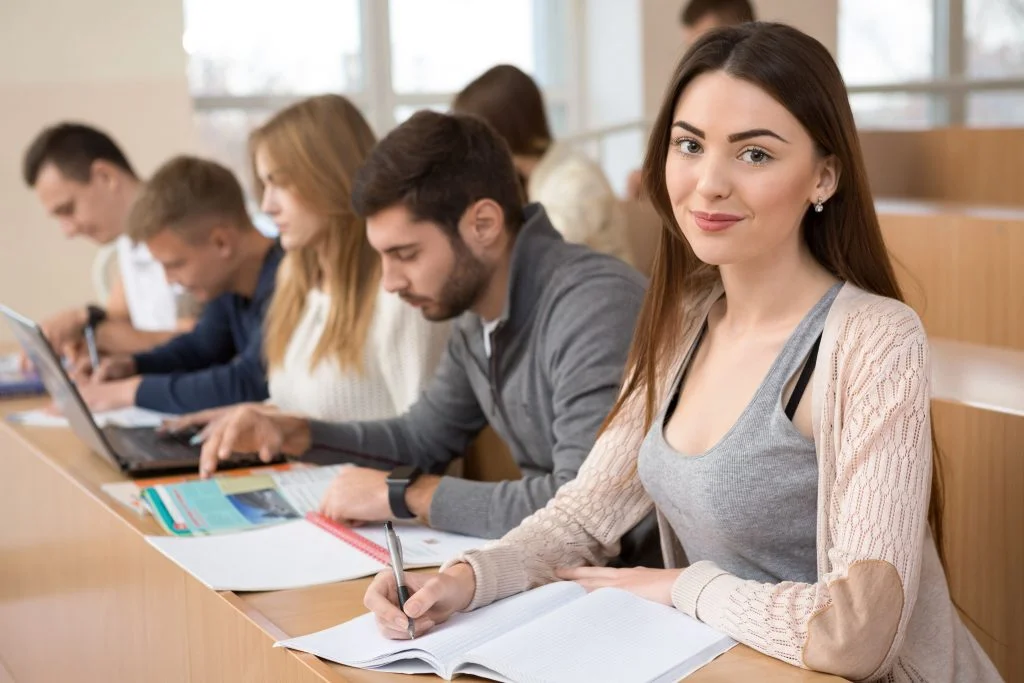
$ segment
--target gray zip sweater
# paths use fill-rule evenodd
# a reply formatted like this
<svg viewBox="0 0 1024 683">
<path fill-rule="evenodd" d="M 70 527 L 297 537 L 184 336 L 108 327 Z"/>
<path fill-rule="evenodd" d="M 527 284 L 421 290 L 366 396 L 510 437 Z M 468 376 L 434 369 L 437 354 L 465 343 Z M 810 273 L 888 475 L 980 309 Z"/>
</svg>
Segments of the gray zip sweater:
<svg viewBox="0 0 1024 683">
<path fill-rule="evenodd" d="M 644 277 L 620 260 L 565 242 L 550 223 L 541 205 L 526 206 L 526 221 L 515 241 L 510 265 L 509 288 L 505 309 L 491 337 L 492 356 L 485 354 L 482 321 L 470 312 L 458 319 L 436 375 L 407 414 L 388 420 L 352 423 L 311 423 L 312 447 L 302 460 L 320 463 L 353 462 L 382 468 L 399 463 L 416 465 L 430 472 L 441 472 L 452 459 L 461 456 L 476 435 L 489 423 L 509 447 L 523 474 L 522 480 L 493 483 L 443 477 L 429 509 L 431 525 L 439 529 L 492 538 L 499 537 L 549 501 L 561 485 L 575 478 L 617 396 L 632 335 L 646 285 Z"/>
</svg>

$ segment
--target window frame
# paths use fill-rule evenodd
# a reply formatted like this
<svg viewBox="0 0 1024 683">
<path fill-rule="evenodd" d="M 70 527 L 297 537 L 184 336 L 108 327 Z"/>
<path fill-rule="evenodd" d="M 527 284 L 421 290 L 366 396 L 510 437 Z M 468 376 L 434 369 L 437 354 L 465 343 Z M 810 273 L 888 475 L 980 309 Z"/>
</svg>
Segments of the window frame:
<svg viewBox="0 0 1024 683">
<path fill-rule="evenodd" d="M 373 129 L 380 135 L 392 129 L 396 124 L 394 113 L 396 108 L 402 106 L 421 107 L 451 102 L 456 92 L 396 93 L 393 87 L 391 61 L 390 1 L 370 0 L 358 0 L 363 41 L 361 48 L 362 90 L 342 93 L 361 110 Z M 568 130 L 564 133 L 578 132 L 582 120 L 581 103 L 583 99 L 581 49 L 568 51 L 566 69 L 566 84 L 562 88 L 544 88 L 545 101 L 549 109 L 560 107 L 565 109 Z M 278 111 L 310 95 L 268 95 L 243 96 L 221 95 L 193 95 L 191 99 L 195 113 L 204 113 L 227 109 L 250 111 Z M 582 23 L 585 0 L 569 0 L 568 5 L 570 33 L 575 34 Z M 547 0 L 533 0 L 535 17 L 548 10 L 550 6 Z M 570 45 L 580 45 L 579 35 L 569 35 Z"/>
<path fill-rule="evenodd" d="M 968 75 L 966 59 L 965 0 L 933 0 L 933 15 L 935 19 L 933 30 L 934 49 L 933 78 L 924 80 L 871 84 L 863 84 L 847 87 L 848 95 L 867 94 L 925 94 L 931 96 L 932 107 L 929 128 L 956 126 L 968 126 L 967 115 L 967 99 L 972 94 L 1024 90 L 1024 76 L 1005 78 L 973 78 Z M 872 127 L 875 131 L 885 129 Z"/>
</svg>

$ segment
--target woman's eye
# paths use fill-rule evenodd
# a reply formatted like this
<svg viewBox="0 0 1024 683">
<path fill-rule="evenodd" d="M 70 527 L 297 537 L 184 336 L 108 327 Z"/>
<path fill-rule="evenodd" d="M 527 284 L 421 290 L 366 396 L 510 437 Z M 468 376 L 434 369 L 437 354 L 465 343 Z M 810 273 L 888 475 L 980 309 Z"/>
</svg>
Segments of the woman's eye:
<svg viewBox="0 0 1024 683">
<path fill-rule="evenodd" d="M 701 145 L 695 140 L 688 138 L 684 138 L 677 141 L 677 145 L 680 151 L 685 154 L 692 155 L 700 154 L 702 151 Z"/>
<path fill-rule="evenodd" d="M 757 148 L 752 148 L 743 152 L 741 156 L 743 159 L 754 165 L 762 165 L 773 159 L 768 153 L 761 149 Z"/>
</svg>

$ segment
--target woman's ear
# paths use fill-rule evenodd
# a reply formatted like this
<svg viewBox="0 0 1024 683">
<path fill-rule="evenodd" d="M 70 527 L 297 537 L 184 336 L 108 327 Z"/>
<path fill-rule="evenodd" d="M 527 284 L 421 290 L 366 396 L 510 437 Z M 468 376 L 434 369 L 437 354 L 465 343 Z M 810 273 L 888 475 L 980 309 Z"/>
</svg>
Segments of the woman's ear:
<svg viewBox="0 0 1024 683">
<path fill-rule="evenodd" d="M 826 202 L 836 193 L 841 175 L 841 170 L 839 162 L 835 155 L 829 155 L 820 161 L 816 184 L 814 189 L 814 193 L 810 199 L 811 205 L 819 201 Z"/>
</svg>

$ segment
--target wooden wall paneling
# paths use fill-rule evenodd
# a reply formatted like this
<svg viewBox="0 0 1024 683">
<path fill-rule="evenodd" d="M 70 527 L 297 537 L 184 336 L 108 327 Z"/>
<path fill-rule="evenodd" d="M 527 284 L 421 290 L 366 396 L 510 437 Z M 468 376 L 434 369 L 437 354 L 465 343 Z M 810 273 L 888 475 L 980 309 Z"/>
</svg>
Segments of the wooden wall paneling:
<svg viewBox="0 0 1024 683">
<path fill-rule="evenodd" d="M 896 263 L 897 275 L 910 303 L 921 316 L 930 335 L 990 346 L 1024 349 L 1024 212 L 985 212 L 961 206 L 939 205 L 906 206 L 879 202 L 879 217 L 887 247 Z"/>
<path fill-rule="evenodd" d="M 937 437 L 944 454 L 946 555 L 951 594 L 965 615 L 965 622 L 992 658 L 1007 681 L 1024 681 L 1024 535 L 1024 418 L 935 400 L 931 409 Z"/>
<path fill-rule="evenodd" d="M 922 131 L 861 131 L 859 135 L 872 191 L 877 196 L 1023 206 L 1024 202 L 1024 188 L 1021 184 L 1024 170 L 1024 128 L 998 129 L 945 128 Z"/>
</svg>

